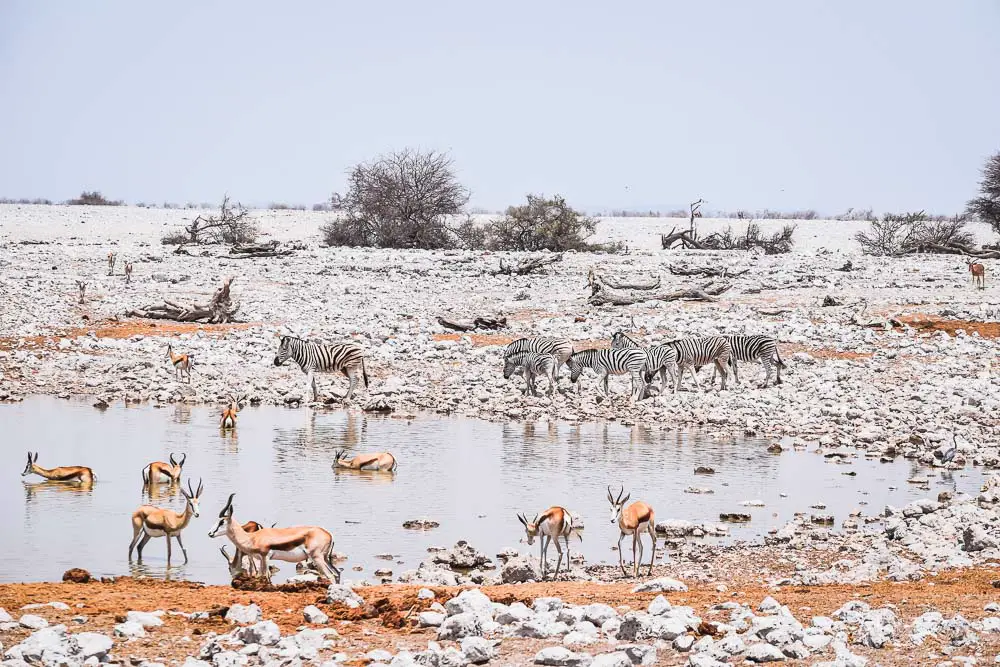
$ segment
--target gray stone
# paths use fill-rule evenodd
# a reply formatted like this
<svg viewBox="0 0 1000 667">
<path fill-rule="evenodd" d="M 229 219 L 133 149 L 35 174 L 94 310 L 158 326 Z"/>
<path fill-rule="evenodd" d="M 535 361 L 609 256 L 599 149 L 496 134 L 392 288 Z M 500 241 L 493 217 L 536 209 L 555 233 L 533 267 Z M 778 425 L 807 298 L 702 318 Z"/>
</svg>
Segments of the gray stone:
<svg viewBox="0 0 1000 667">
<path fill-rule="evenodd" d="M 328 615 L 314 605 L 309 605 L 303 609 L 304 620 L 308 623 L 313 624 L 324 624 L 328 623 L 329 619 Z"/>
<path fill-rule="evenodd" d="M 470 612 L 456 614 L 448 617 L 441 625 L 438 630 L 437 636 L 438 640 L 458 640 L 466 637 L 475 636 L 481 636 L 483 632 L 481 617 Z"/>
<path fill-rule="evenodd" d="M 772 597 L 768 596 L 761 603 L 757 608 L 757 611 L 765 614 L 776 613 L 781 607 L 780 603 Z"/>
<path fill-rule="evenodd" d="M 128 621 L 114 626 L 114 635 L 126 639 L 132 639 L 145 637 L 147 633 L 146 632 L 142 625 L 134 621 Z"/>
<path fill-rule="evenodd" d="M 623 619 L 616 636 L 618 640 L 630 641 L 654 639 L 661 639 L 670 641 L 687 632 L 687 627 L 685 623 L 675 618 L 670 618 L 637 612 L 629 612 Z"/>
<path fill-rule="evenodd" d="M 521 602 L 515 602 L 505 608 L 497 614 L 495 620 L 503 625 L 509 625 L 513 623 L 522 622 L 534 617 L 534 612 Z"/>
<path fill-rule="evenodd" d="M 389 651 L 382 649 L 377 649 L 367 652 L 365 656 L 369 661 L 377 663 L 387 663 L 391 662 L 394 656 Z"/>
<path fill-rule="evenodd" d="M 340 604 L 352 609 L 360 608 L 364 604 L 364 600 L 349 586 L 344 584 L 332 584 L 328 587 L 326 601 L 327 604 Z"/>
<path fill-rule="evenodd" d="M 599 639 L 596 635 L 578 631 L 574 629 L 565 635 L 563 639 L 563 645 L 569 647 L 574 647 L 585 646 L 597 643 Z"/>
<path fill-rule="evenodd" d="M 654 646 L 642 644 L 632 644 L 634 645 L 621 646 L 617 647 L 619 651 L 624 652 L 633 665 L 652 665 L 656 663 L 657 657 L 657 652 Z"/>
<path fill-rule="evenodd" d="M 22 627 L 33 630 L 39 630 L 48 627 L 49 624 L 47 620 L 43 617 L 31 614 L 26 614 L 21 616 L 18 622 Z"/>
<path fill-rule="evenodd" d="M 633 588 L 633 593 L 644 592 L 685 592 L 689 589 L 684 583 L 672 578 L 667 577 L 663 577 L 641 583 Z"/>
<path fill-rule="evenodd" d="M 591 664 L 591 655 L 580 653 L 575 653 L 564 647 L 559 646 L 544 648 L 537 652 L 534 658 L 534 664 L 562 667 L 582 667 Z"/>
<path fill-rule="evenodd" d="M 233 651 L 222 651 L 212 656 L 212 664 L 216 667 L 244 667 L 249 663 L 249 659 L 246 655 Z"/>
<path fill-rule="evenodd" d="M 74 635 L 78 648 L 78 654 L 81 658 L 86 659 L 93 656 L 97 658 L 102 661 L 111 650 L 113 645 L 112 639 L 102 634 L 91 632 L 82 632 Z"/>
<path fill-rule="evenodd" d="M 967 552 L 976 552 L 995 548 L 999 545 L 997 539 L 991 535 L 980 525 L 966 526 L 962 532 L 962 549 Z"/>
<path fill-rule="evenodd" d="M 743 656 L 749 661 L 757 663 L 784 661 L 786 658 L 782 650 L 770 644 L 762 643 L 750 645 Z"/>
<path fill-rule="evenodd" d="M 508 559 L 501 569 L 501 580 L 502 584 L 524 583 L 541 580 L 541 574 L 539 569 L 538 560 L 525 556 L 516 556 L 518 557 Z"/>
<path fill-rule="evenodd" d="M 454 616 L 460 614 L 470 613 L 484 620 L 493 620 L 494 614 L 493 603 L 487 596 L 477 589 L 464 590 L 457 596 L 449 600 L 445 604 L 445 608 L 448 616 Z"/>
<path fill-rule="evenodd" d="M 629 667 L 633 664 L 627 655 L 623 652 L 616 652 L 596 655 L 590 663 L 590 667 Z"/>
<path fill-rule="evenodd" d="M 425 588 L 421 588 L 417 594 L 417 598 L 422 600 L 435 599 L 435 594 L 432 590 Z"/>
<path fill-rule="evenodd" d="M 781 648 L 781 649 L 785 656 L 792 659 L 802 660 L 808 658 L 810 655 L 810 651 L 802 641 L 795 641 Z"/>
<path fill-rule="evenodd" d="M 547 616 L 539 615 L 534 618 L 516 625 L 513 630 L 514 635 L 520 637 L 539 639 L 565 635 L 569 632 L 569 627 L 564 623 L 559 622 Z"/>
<path fill-rule="evenodd" d="M 465 658 L 469 663 L 476 664 L 483 664 L 488 662 L 497 655 L 497 650 L 493 642 L 480 637 L 466 637 L 461 640 L 461 650 Z"/>
<path fill-rule="evenodd" d="M 620 616 L 617 611 L 608 605 L 601 603 L 593 603 L 583 607 L 583 619 L 588 621 L 599 627 L 603 625 L 607 620 L 616 619 Z"/>
<path fill-rule="evenodd" d="M 11 616 L 4 608 L 0 607 L 0 623 L 9 623 L 13 621 L 13 619 Z"/>
<path fill-rule="evenodd" d="M 185 661 L 182 665 L 182 667 L 212 667 L 211 663 L 201 660 L 190 657 L 187 657 Z"/>
<path fill-rule="evenodd" d="M 672 606 L 668 600 L 663 595 L 659 595 L 651 601 L 648 607 L 648 613 L 655 615 L 660 615 L 671 610 Z"/>
<path fill-rule="evenodd" d="M 677 651 L 684 652 L 690 651 L 695 641 L 694 637 L 688 634 L 683 634 L 676 637 L 673 641 L 673 646 Z"/>
<path fill-rule="evenodd" d="M 534 600 L 532 608 L 535 612 L 541 612 L 558 611 L 563 608 L 563 601 L 557 597 L 542 597 Z"/>
<path fill-rule="evenodd" d="M 421 627 L 439 627 L 444 621 L 446 617 L 444 613 L 432 611 L 423 611 L 418 616 L 418 625 Z"/>
<path fill-rule="evenodd" d="M 280 628 L 272 621 L 268 620 L 258 622 L 252 625 L 243 627 L 234 631 L 233 635 L 242 641 L 247 644 L 257 644 L 263 646 L 272 646 L 278 643 L 281 638 Z"/>
<path fill-rule="evenodd" d="M 690 655 L 684 667 L 728 667 L 728 663 L 722 662 L 705 653 Z"/>
<path fill-rule="evenodd" d="M 143 628 L 158 627 L 164 625 L 160 615 L 150 612 L 130 611 L 126 615 L 126 621 L 139 623 Z"/>
<path fill-rule="evenodd" d="M 262 619 L 262 612 L 259 606 L 255 604 L 246 605 L 234 604 L 229 609 L 226 614 L 225 619 L 231 623 L 242 624 L 247 624 L 256 623 Z"/>
</svg>

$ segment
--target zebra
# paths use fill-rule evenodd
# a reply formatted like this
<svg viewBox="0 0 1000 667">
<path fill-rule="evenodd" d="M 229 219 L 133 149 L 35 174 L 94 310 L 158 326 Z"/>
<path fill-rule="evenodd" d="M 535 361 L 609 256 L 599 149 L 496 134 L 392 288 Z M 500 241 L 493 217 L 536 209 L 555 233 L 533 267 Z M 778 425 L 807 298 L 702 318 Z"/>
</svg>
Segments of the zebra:
<svg viewBox="0 0 1000 667">
<path fill-rule="evenodd" d="M 764 383 L 760 387 L 766 387 L 770 381 L 772 366 L 776 368 L 776 384 L 781 384 L 780 369 L 786 366 L 780 357 L 777 345 L 777 340 L 773 337 L 761 335 L 723 335 L 722 337 L 729 341 L 731 348 L 731 354 L 729 363 L 732 368 L 735 382 L 739 384 L 737 361 L 751 362 L 758 359 L 763 366 L 765 371 Z M 713 370 L 712 384 L 714 384 L 716 374 Z"/>
<path fill-rule="evenodd" d="M 667 387 L 666 380 L 668 372 L 671 379 L 671 385 L 675 384 L 675 369 L 677 365 L 677 354 L 675 349 L 670 346 L 660 345 L 648 347 L 643 347 L 637 339 L 621 331 L 616 331 L 612 337 L 612 348 L 635 349 L 641 349 L 645 351 L 647 356 L 647 369 L 644 377 L 647 388 L 658 370 L 659 371 L 663 390 Z"/>
<path fill-rule="evenodd" d="M 556 367 L 557 373 L 561 365 L 569 363 L 569 359 L 573 354 L 573 342 L 568 338 L 553 338 L 546 336 L 534 336 L 530 338 L 520 338 L 510 343 L 504 348 L 503 355 L 504 359 L 519 352 L 538 352 L 554 356 L 559 363 Z"/>
<path fill-rule="evenodd" d="M 304 340 L 300 338 L 286 335 L 281 337 L 279 349 L 274 359 L 274 366 L 280 366 L 290 359 L 296 362 L 304 373 L 308 375 L 307 384 L 312 387 L 313 401 L 319 400 L 314 372 L 343 372 L 350 380 L 350 385 L 343 401 L 349 401 L 358 383 L 359 370 L 366 389 L 369 383 L 362 348 L 354 343 L 344 343 L 328 345 Z"/>
<path fill-rule="evenodd" d="M 513 353 L 505 359 L 503 374 L 506 380 L 519 371 L 523 373 L 526 384 L 525 392 L 537 397 L 538 393 L 535 384 L 536 376 L 542 376 L 547 378 L 549 382 L 547 393 L 550 397 L 554 393 L 556 384 L 556 374 L 559 363 L 555 355 L 548 353 L 529 352 Z"/>
<path fill-rule="evenodd" d="M 632 396 L 634 400 L 641 399 L 645 394 L 645 385 L 643 377 L 647 362 L 646 353 L 640 349 L 634 349 L 613 348 L 611 349 L 588 349 L 576 352 L 569 358 L 569 366 L 571 370 L 571 382 L 577 383 L 584 368 L 590 368 L 598 372 L 598 392 L 609 398 L 608 379 L 609 374 L 619 374 L 630 373 L 632 382 Z"/>
<path fill-rule="evenodd" d="M 675 394 L 679 388 L 685 369 L 690 369 L 692 377 L 698 390 L 702 389 L 696 375 L 696 368 L 713 363 L 722 378 L 722 389 L 725 390 L 727 375 L 726 366 L 729 362 L 732 352 L 730 342 L 723 336 L 710 336 L 706 337 L 691 337 L 678 339 L 664 343 L 677 351 L 677 375 L 674 390 Z"/>
</svg>

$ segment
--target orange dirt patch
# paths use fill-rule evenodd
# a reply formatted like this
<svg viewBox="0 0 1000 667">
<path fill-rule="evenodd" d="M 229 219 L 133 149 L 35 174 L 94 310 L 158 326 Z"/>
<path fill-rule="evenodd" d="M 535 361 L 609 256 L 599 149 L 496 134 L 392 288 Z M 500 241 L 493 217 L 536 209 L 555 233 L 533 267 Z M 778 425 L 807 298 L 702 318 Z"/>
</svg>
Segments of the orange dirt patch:
<svg viewBox="0 0 1000 667">
<path fill-rule="evenodd" d="M 895 317 L 898 321 L 920 331 L 944 331 L 953 336 L 957 334 L 957 330 L 963 330 L 969 335 L 976 333 L 983 338 L 1000 338 L 1000 323 L 994 322 L 976 322 L 964 320 L 947 320 L 925 314 L 917 313 L 917 314 Z"/>
<path fill-rule="evenodd" d="M 872 353 L 863 353 L 851 351 L 839 351 L 834 349 L 810 347 L 798 344 L 780 344 L 779 351 L 784 355 L 789 355 L 800 351 L 805 352 L 814 358 L 823 359 L 843 359 L 850 360 L 867 359 L 873 357 Z"/>
<path fill-rule="evenodd" d="M 88 327 L 78 327 L 58 330 L 48 335 L 42 335 L 19 337 L 0 337 L 0 350 L 22 349 L 33 350 L 53 349 L 61 339 L 85 336 L 92 332 L 99 338 L 123 339 L 138 335 L 147 336 L 176 336 L 195 333 L 202 331 L 213 337 L 224 337 L 229 331 L 250 329 L 262 323 L 242 323 L 214 325 L 153 320 L 132 319 L 123 321 L 107 320 Z"/>
</svg>

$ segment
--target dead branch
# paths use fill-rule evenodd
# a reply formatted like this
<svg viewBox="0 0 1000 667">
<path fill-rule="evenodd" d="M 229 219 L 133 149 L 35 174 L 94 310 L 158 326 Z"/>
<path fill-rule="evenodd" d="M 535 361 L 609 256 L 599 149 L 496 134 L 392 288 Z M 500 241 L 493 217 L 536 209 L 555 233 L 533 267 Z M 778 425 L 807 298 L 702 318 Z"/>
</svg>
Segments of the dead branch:
<svg viewBox="0 0 1000 667">
<path fill-rule="evenodd" d="M 264 243 L 248 244 L 236 245 L 230 249 L 230 254 L 231 258 L 258 258 L 281 257 L 287 256 L 292 254 L 294 250 L 285 248 L 279 249 L 279 241 L 274 240 Z"/>
<path fill-rule="evenodd" d="M 172 301 L 164 301 L 164 303 L 144 306 L 138 309 L 128 311 L 125 316 L 149 319 L 159 319 L 183 322 L 204 322 L 215 324 L 234 322 L 236 314 L 240 308 L 239 302 L 232 302 L 230 292 L 231 283 L 235 280 L 235 275 L 225 279 L 222 285 L 214 294 L 209 304 L 186 307 Z"/>
<path fill-rule="evenodd" d="M 619 291 L 606 287 L 599 283 L 593 285 L 594 293 L 589 297 L 588 302 L 593 305 L 629 305 L 646 301 L 672 301 L 679 300 L 702 301 L 717 301 L 716 297 L 731 288 L 731 284 L 725 282 L 717 284 L 713 280 L 699 287 L 688 287 L 673 291 L 660 293 L 645 291 Z"/>
<path fill-rule="evenodd" d="M 768 316 L 777 316 L 791 312 L 792 312 L 792 309 L 785 308 L 765 309 L 756 309 L 755 307 L 754 311 L 761 315 Z"/>
<path fill-rule="evenodd" d="M 230 202 L 229 198 L 226 194 L 220 206 L 219 215 L 204 216 L 198 215 L 184 230 L 189 236 L 188 243 L 197 244 L 205 242 L 206 238 L 215 243 L 246 243 L 252 241 L 258 232 L 257 224 L 249 216 L 249 212 L 238 202 L 234 207 Z"/>
<path fill-rule="evenodd" d="M 437 320 L 440 325 L 446 328 L 462 332 L 466 332 L 473 331 L 477 329 L 498 330 L 507 326 L 507 321 L 506 317 L 477 317 L 471 322 L 464 322 L 448 319 L 444 317 L 438 317 Z"/>
<path fill-rule="evenodd" d="M 677 227 L 674 227 L 669 234 L 665 235 L 661 234 L 661 249 L 673 249 L 679 244 L 684 249 L 690 249 L 703 250 L 707 249 L 697 240 L 697 233 L 693 230 L 683 230 L 679 232 L 675 231 Z"/>
<path fill-rule="evenodd" d="M 741 276 L 749 271 L 749 268 L 742 271 L 730 272 L 728 268 L 708 267 L 697 267 L 693 268 L 671 265 L 667 267 L 672 275 L 714 277 L 720 277 L 724 278 Z"/>
<path fill-rule="evenodd" d="M 554 253 L 525 259 L 515 264 L 507 264 L 502 257 L 500 260 L 500 267 L 496 274 L 513 275 L 524 275 L 532 273 L 546 266 L 563 260 L 563 253 Z"/>
</svg>

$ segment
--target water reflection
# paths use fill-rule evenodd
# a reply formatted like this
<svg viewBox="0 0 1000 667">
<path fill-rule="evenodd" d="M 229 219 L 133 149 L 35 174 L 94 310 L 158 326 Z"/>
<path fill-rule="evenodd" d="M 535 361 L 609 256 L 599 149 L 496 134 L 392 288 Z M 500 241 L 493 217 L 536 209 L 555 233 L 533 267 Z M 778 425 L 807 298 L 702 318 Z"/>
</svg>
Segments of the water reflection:
<svg viewBox="0 0 1000 667">
<path fill-rule="evenodd" d="M 934 486 L 975 492 L 982 475 L 975 468 L 957 474 L 926 469 L 911 461 L 888 464 L 853 458 L 849 465 L 830 462 L 811 452 L 765 453 L 765 442 L 713 437 L 709 431 L 676 432 L 610 423 L 571 425 L 554 421 L 501 424 L 450 418 L 399 419 L 338 411 L 249 407 L 241 412 L 237 430 L 220 434 L 216 408 L 181 405 L 159 410 L 144 405 L 96 411 L 87 404 L 34 398 L 0 408 L 9 446 L 0 451 L 3 469 L 21 469 L 21 450 L 42 441 L 45 459 L 84 461 L 93 468 L 101 483 L 91 488 L 56 482 L 25 483 L 23 498 L 11 481 L 0 483 L 0 507 L 24 506 L 23 521 L 10 521 L 0 546 L 0 581 L 56 579 L 69 567 L 84 567 L 96 575 L 130 573 L 224 583 L 229 572 L 218 548 L 226 542 L 207 538 L 213 519 L 232 492 L 240 519 L 271 525 L 321 525 L 333 533 L 337 550 L 349 554 L 348 567 L 370 572 L 385 565 L 376 555 L 395 553 L 397 572 L 416 566 L 430 547 L 466 540 L 489 555 L 518 544 L 525 534 L 515 512 L 532 516 L 552 505 L 562 505 L 581 517 L 588 530 L 584 542 L 573 550 L 593 562 L 618 559 L 612 550 L 619 532 L 608 520 L 607 485 L 622 486 L 654 508 L 659 519 L 717 520 L 720 512 L 749 511 L 752 522 L 732 527 L 733 536 L 751 540 L 819 502 L 840 521 L 865 501 L 870 514 L 886 503 L 899 506 L 930 493 L 906 481 L 915 476 L 930 477 Z M 172 452 L 188 452 L 183 478 L 206 481 L 200 514 L 183 533 L 190 561 L 167 570 L 164 540 L 151 540 L 142 564 L 127 565 L 127 546 L 131 538 L 130 514 L 143 503 L 183 510 L 178 484 L 158 484 L 143 490 L 139 472 L 150 460 L 164 460 Z M 396 474 L 333 469 L 337 449 L 346 449 L 349 455 L 388 450 L 399 460 Z M 421 517 L 437 521 L 441 527 L 427 532 L 402 529 L 403 522 Z M 694 475 L 696 466 L 713 466 L 716 475 Z M 708 487 L 709 496 L 684 492 L 690 487 Z M 765 507 L 742 507 L 740 502 L 761 499 Z"/>
</svg>

